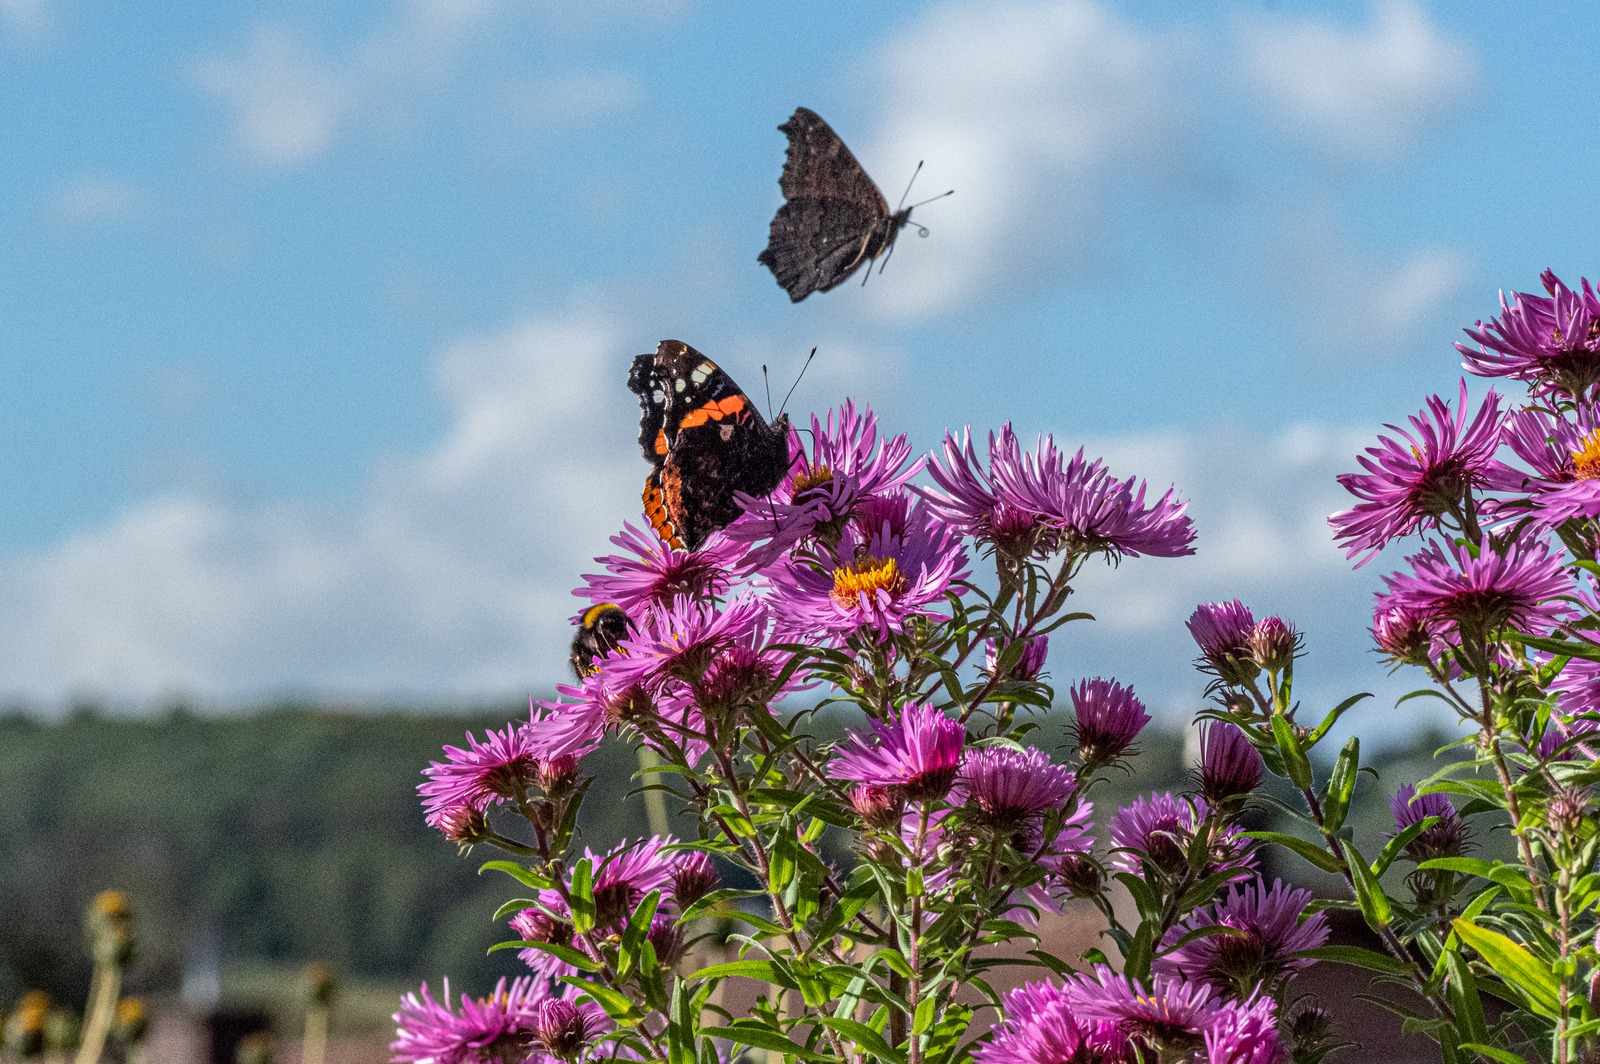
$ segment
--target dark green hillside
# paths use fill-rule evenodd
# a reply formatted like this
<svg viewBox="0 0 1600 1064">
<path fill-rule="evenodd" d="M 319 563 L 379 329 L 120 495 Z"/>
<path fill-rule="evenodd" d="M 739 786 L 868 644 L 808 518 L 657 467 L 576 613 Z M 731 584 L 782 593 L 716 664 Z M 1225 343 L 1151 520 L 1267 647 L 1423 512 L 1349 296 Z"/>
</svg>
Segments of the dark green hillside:
<svg viewBox="0 0 1600 1064">
<path fill-rule="evenodd" d="M 202 717 L 180 712 L 150 722 L 82 715 L 51 725 L 16 716 L 0 719 L 0 1002 L 36 986 L 69 998 L 83 994 L 88 972 L 80 944 L 79 915 L 94 893 L 112 886 L 127 890 L 138 911 L 142 954 L 134 977 L 149 990 L 177 986 L 187 953 L 210 932 L 225 962 L 329 960 L 345 972 L 413 980 L 450 974 L 471 984 L 517 965 L 508 955 L 483 956 L 498 934 L 487 920 L 505 896 L 505 884 L 474 875 L 482 853 L 464 858 L 423 823 L 415 793 L 420 770 L 444 743 L 461 743 L 464 730 L 504 723 L 515 711 L 473 717 L 335 713 L 295 708 L 244 717 Z M 598 754 L 592 808 L 605 810 L 590 838 L 596 846 L 645 829 L 639 801 L 626 802 L 632 753 L 620 748 Z"/>
</svg>

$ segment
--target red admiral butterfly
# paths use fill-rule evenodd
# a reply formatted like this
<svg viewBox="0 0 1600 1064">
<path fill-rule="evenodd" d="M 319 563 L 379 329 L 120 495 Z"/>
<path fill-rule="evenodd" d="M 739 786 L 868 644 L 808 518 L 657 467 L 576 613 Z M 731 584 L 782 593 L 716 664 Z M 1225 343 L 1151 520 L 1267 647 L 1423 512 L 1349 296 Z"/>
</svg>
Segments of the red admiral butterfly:
<svg viewBox="0 0 1600 1064">
<path fill-rule="evenodd" d="M 786 415 L 769 425 L 731 378 L 711 360 L 680 340 L 663 340 L 654 355 L 638 355 L 632 363 L 627 384 L 641 401 L 640 447 L 652 467 L 643 491 L 644 513 L 659 536 L 673 548 L 697 550 L 712 532 L 726 526 L 743 512 L 733 497 L 737 492 L 766 497 L 780 484 L 790 465 L 789 427 Z"/>
<path fill-rule="evenodd" d="M 594 670 L 594 661 L 612 652 L 628 633 L 630 622 L 625 610 L 613 603 L 602 603 L 590 607 L 580 618 L 578 631 L 573 638 L 569 660 L 574 673 L 580 680 Z"/>
<path fill-rule="evenodd" d="M 814 112 L 801 106 L 780 129 L 790 140 L 779 186 L 786 200 L 771 221 L 769 243 L 757 260 L 768 267 L 795 303 L 813 292 L 829 290 L 843 282 L 864 263 L 869 263 L 891 249 L 900 230 L 908 223 L 913 207 L 891 211 L 885 197 L 835 132 Z"/>
</svg>

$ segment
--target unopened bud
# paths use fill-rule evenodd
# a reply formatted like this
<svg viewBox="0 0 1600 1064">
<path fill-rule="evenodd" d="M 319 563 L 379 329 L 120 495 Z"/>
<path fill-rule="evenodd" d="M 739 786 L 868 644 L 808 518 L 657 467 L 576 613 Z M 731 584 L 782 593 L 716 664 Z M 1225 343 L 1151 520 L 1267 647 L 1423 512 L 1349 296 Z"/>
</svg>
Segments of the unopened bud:
<svg viewBox="0 0 1600 1064">
<path fill-rule="evenodd" d="M 1291 624 L 1277 616 L 1270 616 L 1258 622 L 1251 632 L 1250 643 L 1252 654 L 1257 665 L 1269 673 L 1279 673 L 1289 669 L 1300 651 L 1301 637 Z"/>
<path fill-rule="evenodd" d="M 577 782 L 579 777 L 578 762 L 577 758 L 571 755 L 563 755 L 547 760 L 541 759 L 536 761 L 536 781 L 540 789 L 549 797 L 556 798 L 564 796 Z"/>
<path fill-rule="evenodd" d="M 869 785 L 860 785 L 850 789 L 849 795 L 852 807 L 856 813 L 868 826 L 878 830 L 886 830 L 899 824 L 903 810 L 903 803 L 892 791 L 886 788 Z"/>
<path fill-rule="evenodd" d="M 581 1005 L 564 999 L 548 999 L 540 1002 L 535 1011 L 532 1031 L 535 1042 L 549 1055 L 565 1060 L 575 1059 L 591 1040 L 598 1025 L 591 1013 Z"/>
<path fill-rule="evenodd" d="M 652 920 L 646 936 L 662 965 L 671 966 L 678 960 L 682 950 L 683 938 L 681 929 L 677 925 L 676 918 L 665 915 L 657 915 Z"/>
<path fill-rule="evenodd" d="M 672 872 L 674 899 L 681 908 L 687 909 L 717 887 L 720 880 L 715 867 L 709 856 L 701 851 L 690 851 L 679 855 L 673 863 Z"/>
<path fill-rule="evenodd" d="M 1104 889 L 1104 874 L 1094 861 L 1078 854 L 1068 854 L 1061 858 L 1056 867 L 1056 878 L 1062 888 L 1075 897 L 1085 898 L 1097 896 Z"/>
</svg>

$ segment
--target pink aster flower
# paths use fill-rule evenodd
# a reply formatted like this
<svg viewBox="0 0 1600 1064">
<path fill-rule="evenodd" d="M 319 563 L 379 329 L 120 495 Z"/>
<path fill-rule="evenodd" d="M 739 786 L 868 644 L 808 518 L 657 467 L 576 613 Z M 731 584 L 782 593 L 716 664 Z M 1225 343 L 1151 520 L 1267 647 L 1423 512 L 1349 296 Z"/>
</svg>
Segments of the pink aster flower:
<svg viewBox="0 0 1600 1064">
<path fill-rule="evenodd" d="M 1388 590 L 1381 600 L 1385 607 L 1396 607 L 1483 636 L 1504 628 L 1543 635 L 1570 612 L 1558 599 L 1573 592 L 1572 583 L 1562 568 L 1560 556 L 1541 538 L 1525 535 L 1496 549 L 1489 545 L 1475 557 L 1469 548 L 1455 543 L 1442 548 L 1436 544 L 1407 559 L 1413 572 L 1389 574 L 1383 578 Z"/>
<path fill-rule="evenodd" d="M 620 686 L 637 685 L 653 694 L 664 690 L 672 679 L 691 685 L 703 680 L 720 652 L 736 645 L 756 650 L 767 631 L 766 605 L 762 599 L 745 591 L 718 608 L 703 601 L 681 601 L 645 616 L 637 626 L 637 632 L 622 641 L 616 653 L 606 662 L 603 671 L 608 681 Z"/>
<path fill-rule="evenodd" d="M 1312 961 L 1294 954 L 1323 945 L 1330 933 L 1325 913 L 1304 914 L 1313 897 L 1310 891 L 1291 887 L 1276 879 L 1270 889 L 1258 878 L 1230 889 L 1224 900 L 1194 911 L 1168 931 L 1152 970 L 1188 979 L 1208 982 L 1223 992 L 1235 988 L 1242 994 L 1250 994 L 1256 987 L 1308 966 Z M 1208 926 L 1227 927 L 1237 933 L 1210 934 L 1179 944 L 1190 933 Z"/>
<path fill-rule="evenodd" d="M 491 806 L 516 796 L 538 782 L 538 759 L 532 735 L 525 726 L 513 722 L 501 731 L 490 730 L 481 743 L 468 732 L 466 748 L 444 746 L 445 761 L 432 763 L 423 771 L 426 781 L 418 786 L 428 825 L 443 830 L 446 822 L 457 820 L 465 809 L 479 814 Z"/>
<path fill-rule="evenodd" d="M 1277 1029 L 1276 1007 L 1271 997 L 1254 997 L 1243 1003 L 1225 1003 L 1209 1018 L 1204 1033 L 1206 1064 L 1281 1064 L 1290 1055 Z"/>
<path fill-rule="evenodd" d="M 841 640 L 865 630 L 884 638 L 903 631 L 909 617 L 943 617 L 944 596 L 955 580 L 965 577 L 966 555 L 958 535 L 931 519 L 922 505 L 912 508 L 903 534 L 886 527 L 868 535 L 848 530 L 841 545 L 838 565 L 826 571 L 800 560 L 784 560 L 768 571 L 771 607 L 783 633 L 799 638 L 825 634 Z"/>
<path fill-rule="evenodd" d="M 597 1034 L 609 1029 L 611 1023 L 602 1010 L 591 1001 L 577 1002 L 560 998 L 549 998 L 537 1005 L 531 1028 L 534 1043 L 550 1056 L 562 1060 L 571 1060 L 584 1050 Z"/>
<path fill-rule="evenodd" d="M 655 535 L 625 524 L 623 530 L 609 540 L 626 553 L 595 558 L 608 571 L 584 576 L 585 585 L 572 593 L 595 603 L 615 603 L 630 615 L 642 615 L 652 608 L 666 608 L 681 600 L 696 600 L 726 594 L 731 586 L 731 572 L 743 558 L 744 546 L 728 538 L 723 532 L 713 532 L 699 550 L 688 551 L 671 547 Z"/>
<path fill-rule="evenodd" d="M 1470 527 L 1475 519 L 1471 515 L 1472 493 L 1487 486 L 1495 466 L 1494 455 L 1500 441 L 1501 397 L 1491 390 L 1469 423 L 1466 384 L 1463 379 L 1455 413 L 1441 397 L 1429 396 L 1424 410 L 1410 418 L 1412 432 L 1389 424 L 1396 437 L 1380 436 L 1377 444 L 1357 459 L 1366 472 L 1339 475 L 1339 483 L 1360 501 L 1352 508 L 1329 517 L 1337 540 L 1360 568 L 1393 539 L 1440 525 L 1441 518 L 1450 517 L 1457 528 Z"/>
<path fill-rule="evenodd" d="M 1113 864 L 1136 875 L 1151 875 L 1158 871 L 1173 875 L 1187 867 L 1189 850 L 1197 837 L 1196 833 L 1208 822 L 1209 807 L 1202 797 L 1178 798 L 1168 792 L 1141 797 L 1117 812 L 1110 825 L 1111 836 L 1119 851 L 1113 858 Z M 1213 834 L 1207 845 L 1206 874 L 1234 868 L 1243 876 L 1246 869 L 1253 868 L 1255 861 L 1247 840 L 1239 836 L 1237 827 L 1212 823 Z"/>
<path fill-rule="evenodd" d="M 1203 671 L 1211 673 L 1227 684 L 1246 684 L 1255 679 L 1259 672 L 1252 641 L 1256 626 L 1252 613 L 1239 599 L 1223 603 L 1202 603 L 1193 611 L 1186 624 L 1201 653 L 1198 667 Z"/>
<path fill-rule="evenodd" d="M 558 908 L 562 915 L 557 916 L 536 908 L 523 909 L 509 919 L 509 925 L 520 941 L 544 943 L 563 947 L 574 948 L 575 929 L 570 919 L 570 913 L 555 891 L 542 892 L 541 900 Z M 547 979 L 576 974 L 577 969 L 551 953 L 530 947 L 518 951 L 518 957 L 533 971 Z"/>
<path fill-rule="evenodd" d="M 1532 384 L 1536 393 L 1559 392 L 1578 400 L 1600 379 L 1600 302 L 1587 279 L 1580 280 L 1580 291 L 1572 291 L 1547 269 L 1540 279 L 1549 297 L 1515 292 L 1508 304 L 1503 291 L 1500 298 L 1501 316 L 1464 331 L 1481 346 L 1476 352 L 1458 342 L 1455 347 L 1466 357 L 1462 367 L 1479 376 L 1503 376 Z"/>
<path fill-rule="evenodd" d="M 1194 526 L 1184 512 L 1188 503 L 1178 498 L 1174 487 L 1147 505 L 1148 486 L 1136 477 L 1120 481 L 1112 477 L 1099 459 L 1087 460 L 1083 448 L 1066 462 L 1050 437 L 1043 437 L 1031 453 L 1022 454 L 1015 465 L 1009 463 L 992 467 L 990 472 L 1001 498 L 1015 500 L 1018 508 L 1036 514 L 1048 525 L 1060 548 L 1076 556 L 1102 552 L 1114 557 L 1139 556 L 1174 557 L 1193 554 Z"/>
<path fill-rule="evenodd" d="M 1067 995 L 1080 1021 L 1111 1024 L 1117 1031 L 1144 1049 L 1191 1050 L 1201 1048 L 1206 1028 L 1221 1004 L 1209 984 L 1188 982 L 1166 974 L 1154 974 L 1148 985 L 1130 979 L 1104 965 L 1095 965 L 1091 973 L 1080 974 L 1067 983 Z"/>
<path fill-rule="evenodd" d="M 1534 407 L 1517 412 L 1508 417 L 1503 436 L 1510 449 L 1531 468 L 1528 473 L 1497 462 L 1491 486 L 1500 490 L 1525 494 L 1527 506 L 1541 525 L 1552 529 L 1573 518 L 1600 518 L 1600 417 L 1590 408 L 1584 407 L 1575 412 L 1573 421 Z"/>
<path fill-rule="evenodd" d="M 502 978 L 488 997 L 477 1000 L 462 994 L 458 1010 L 451 1007 L 449 985 L 446 979 L 442 1001 L 435 1001 L 424 984 L 419 992 L 403 996 L 400 1009 L 393 1017 L 397 1025 L 396 1038 L 390 1047 L 394 1064 L 486 1064 L 492 1062 L 525 1060 L 534 1048 L 534 1030 L 539 1004 L 549 997 L 539 980 L 524 976 L 509 982 Z"/>
<path fill-rule="evenodd" d="M 909 703 L 887 722 L 871 721 L 873 739 L 852 731 L 836 748 L 828 767 L 833 777 L 881 788 L 896 789 L 914 802 L 942 798 L 956 781 L 967 733 L 961 722 L 950 719 L 930 704 Z"/>
<path fill-rule="evenodd" d="M 905 434 L 879 440 L 876 415 L 868 408 L 858 409 L 849 399 L 836 411 L 829 411 L 825 421 L 812 416 L 810 453 L 799 452 L 785 481 L 768 497 L 748 503 L 746 515 L 726 530 L 731 539 L 748 544 L 765 543 L 753 549 L 745 564 L 746 570 L 764 569 L 793 547 L 814 535 L 835 542 L 844 526 L 866 500 L 899 492 L 920 471 L 925 459 L 911 460 L 911 449 Z"/>
<path fill-rule="evenodd" d="M 1049 638 L 1046 634 L 1025 639 L 1026 645 L 1010 670 L 1002 679 L 1029 681 L 1037 680 L 1042 672 L 1048 655 Z M 1002 652 L 994 639 L 985 642 L 985 662 L 982 672 L 993 677 Z"/>
<path fill-rule="evenodd" d="M 959 769 L 958 786 L 962 797 L 976 812 L 978 820 L 988 826 L 1004 830 L 1015 830 L 1040 817 L 1049 810 L 1061 808 L 1076 789 L 1076 778 L 1070 769 L 1053 763 L 1045 754 L 1035 748 L 1019 749 L 996 746 L 975 748 L 967 754 Z"/>
<path fill-rule="evenodd" d="M 994 1027 L 987 1040 L 972 1049 L 976 1064 L 1116 1064 L 1132 1060 L 1132 1053 L 1126 1037 L 1118 1033 L 1114 1024 L 1080 1021 L 1066 988 L 1044 983 L 1031 983 L 1011 991 L 1005 996 L 1004 1021 Z"/>
<path fill-rule="evenodd" d="M 676 840 L 659 837 L 620 844 L 601 857 L 586 848 L 583 856 L 591 863 L 596 926 L 603 934 L 620 931 L 646 896 L 653 891 L 662 891 L 662 905 L 673 905 L 673 859 L 661 851 Z M 559 891 L 548 888 L 537 893 L 538 907 L 523 910 L 511 919 L 511 927 L 526 940 L 582 948 L 582 941 L 573 937 L 572 912 Z M 536 971 L 546 975 L 572 974 L 573 969 L 546 951 L 527 948 L 518 955 Z"/>
<path fill-rule="evenodd" d="M 1408 664 L 1424 666 L 1438 662 L 1450 648 L 1441 636 L 1442 624 L 1430 617 L 1411 609 L 1394 604 L 1381 594 L 1374 610 L 1373 624 L 1369 630 L 1373 636 L 1377 650 L 1387 659 L 1396 664 Z"/>
<path fill-rule="evenodd" d="M 1141 730 L 1151 719 L 1143 703 L 1134 695 L 1133 691 L 1111 680 L 1096 677 L 1082 681 L 1069 691 L 1075 715 L 1074 731 L 1076 736 L 1079 756 L 1085 766 L 1098 766 L 1110 763 L 1127 751 Z"/>
</svg>

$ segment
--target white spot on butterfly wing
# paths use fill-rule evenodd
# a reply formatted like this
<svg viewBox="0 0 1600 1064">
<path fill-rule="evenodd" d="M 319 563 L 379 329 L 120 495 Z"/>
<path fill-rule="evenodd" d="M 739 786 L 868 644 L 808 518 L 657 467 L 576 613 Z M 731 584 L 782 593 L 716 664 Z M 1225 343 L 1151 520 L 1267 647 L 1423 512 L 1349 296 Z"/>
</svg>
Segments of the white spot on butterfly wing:
<svg viewBox="0 0 1600 1064">
<path fill-rule="evenodd" d="M 674 392 L 681 393 L 685 391 L 687 386 L 685 381 L 680 378 L 673 381 Z"/>
</svg>

